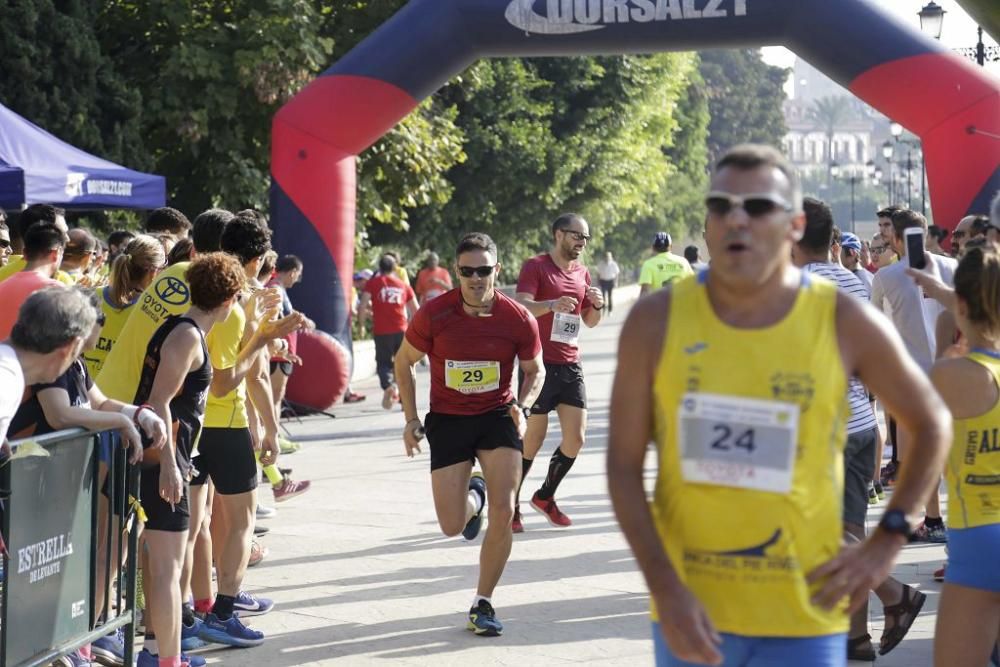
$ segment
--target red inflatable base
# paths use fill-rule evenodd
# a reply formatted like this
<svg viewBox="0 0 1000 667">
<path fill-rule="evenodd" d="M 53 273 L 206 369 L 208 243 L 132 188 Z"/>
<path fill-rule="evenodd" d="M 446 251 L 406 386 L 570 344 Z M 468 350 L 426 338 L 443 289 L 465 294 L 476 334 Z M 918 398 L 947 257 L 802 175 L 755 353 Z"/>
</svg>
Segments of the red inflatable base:
<svg viewBox="0 0 1000 667">
<path fill-rule="evenodd" d="M 289 379 L 286 394 L 286 398 L 293 403 L 316 410 L 326 410 L 339 401 L 345 393 L 350 381 L 351 359 L 348 350 L 338 341 L 322 331 L 303 331 L 298 334 L 296 352 L 303 362 L 301 366 L 297 366 Z"/>
</svg>

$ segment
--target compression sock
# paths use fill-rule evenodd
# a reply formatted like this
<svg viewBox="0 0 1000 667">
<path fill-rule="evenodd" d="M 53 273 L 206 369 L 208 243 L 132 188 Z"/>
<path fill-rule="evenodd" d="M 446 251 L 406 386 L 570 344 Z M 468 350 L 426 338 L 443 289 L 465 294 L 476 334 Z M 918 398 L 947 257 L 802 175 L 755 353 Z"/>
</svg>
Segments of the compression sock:
<svg viewBox="0 0 1000 667">
<path fill-rule="evenodd" d="M 935 517 L 925 516 L 924 523 L 927 528 L 941 527 L 945 525 L 944 524 L 943 517 Z"/>
<path fill-rule="evenodd" d="M 533 459 L 527 459 L 522 457 L 522 475 L 517 488 L 517 492 L 515 498 L 515 505 L 519 505 L 519 501 L 521 488 L 533 464 Z"/>
<path fill-rule="evenodd" d="M 278 487 L 283 483 L 284 479 L 276 465 L 272 464 L 264 467 L 263 471 L 272 487 Z"/>
<path fill-rule="evenodd" d="M 220 620 L 225 621 L 232 617 L 234 609 L 235 597 L 233 596 L 228 596 L 220 593 L 217 594 L 215 603 L 212 609 L 212 611 Z"/>
<path fill-rule="evenodd" d="M 562 453 L 561 448 L 557 448 L 551 457 L 548 472 L 545 480 L 542 486 L 537 493 L 538 497 L 543 500 L 550 500 L 554 495 L 559 485 L 572 466 L 576 458 L 570 458 Z"/>
<path fill-rule="evenodd" d="M 184 625 L 189 627 L 193 625 L 195 621 L 195 614 L 191 603 L 185 602 L 182 606 L 182 621 Z"/>
</svg>

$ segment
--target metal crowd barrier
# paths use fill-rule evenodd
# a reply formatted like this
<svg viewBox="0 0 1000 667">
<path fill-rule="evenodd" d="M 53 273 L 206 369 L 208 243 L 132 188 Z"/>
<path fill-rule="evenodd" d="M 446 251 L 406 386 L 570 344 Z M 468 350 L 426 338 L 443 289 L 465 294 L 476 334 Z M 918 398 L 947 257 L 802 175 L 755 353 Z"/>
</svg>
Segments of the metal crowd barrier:
<svg viewBox="0 0 1000 667">
<path fill-rule="evenodd" d="M 0 666 L 34 667 L 48 664 L 122 627 L 125 632 L 125 665 L 133 665 L 137 558 L 139 522 L 129 498 L 138 498 L 138 467 L 128 464 L 126 454 L 114 437 L 106 485 L 108 496 L 106 558 L 98 562 L 99 441 L 105 434 L 73 429 L 10 443 L 14 457 L 0 463 L 0 497 L 2 504 L 2 536 L 8 548 L 3 556 L 2 595 L 0 599 Z M 112 558 L 122 564 L 127 541 L 127 559 L 112 581 Z M 104 613 L 97 619 L 95 603 L 99 594 L 104 600 Z M 107 586 L 98 592 L 98 568 L 102 569 Z M 113 535 L 123 536 L 113 549 Z"/>
</svg>

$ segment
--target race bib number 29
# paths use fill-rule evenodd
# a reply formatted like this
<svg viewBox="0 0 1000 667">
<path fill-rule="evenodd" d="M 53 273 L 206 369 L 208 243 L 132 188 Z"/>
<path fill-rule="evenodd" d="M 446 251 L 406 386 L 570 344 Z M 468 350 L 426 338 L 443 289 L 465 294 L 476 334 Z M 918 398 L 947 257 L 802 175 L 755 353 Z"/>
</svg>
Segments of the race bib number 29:
<svg viewBox="0 0 1000 667">
<path fill-rule="evenodd" d="M 681 450 L 681 470 L 684 481 L 786 494 L 791 490 L 798 433 L 799 405 L 785 402 L 702 393 L 689 393 L 682 398 L 678 413 L 678 434 Z"/>
<path fill-rule="evenodd" d="M 579 337 L 581 322 L 581 316 L 576 314 L 571 313 L 555 312 L 554 315 L 550 340 L 573 346 L 577 346 Z"/>
<path fill-rule="evenodd" d="M 445 364 L 445 382 L 447 387 L 465 394 L 483 393 L 499 389 L 500 371 L 499 361 L 457 361 L 447 360 Z"/>
</svg>

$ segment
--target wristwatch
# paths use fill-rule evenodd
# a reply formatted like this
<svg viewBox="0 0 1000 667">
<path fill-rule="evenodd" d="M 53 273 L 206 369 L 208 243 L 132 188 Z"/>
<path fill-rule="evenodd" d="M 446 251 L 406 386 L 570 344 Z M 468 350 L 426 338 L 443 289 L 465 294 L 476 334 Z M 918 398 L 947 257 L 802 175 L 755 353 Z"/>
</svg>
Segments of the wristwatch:
<svg viewBox="0 0 1000 667">
<path fill-rule="evenodd" d="M 913 534 L 913 530 L 904 512 L 898 509 L 891 509 L 884 513 L 878 525 L 882 529 L 888 533 L 902 536 L 910 539 Z"/>
<path fill-rule="evenodd" d="M 519 408 L 523 415 L 526 421 L 531 415 L 531 408 L 527 406 L 517 403 L 517 407 Z"/>
</svg>

